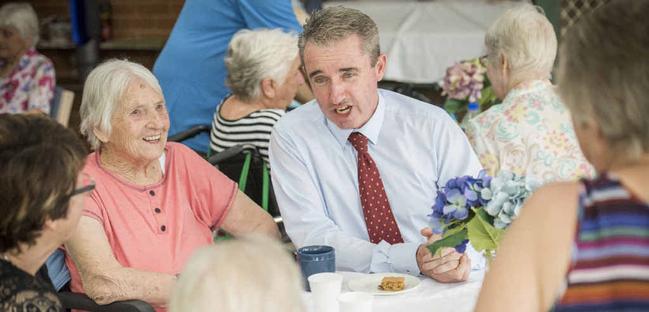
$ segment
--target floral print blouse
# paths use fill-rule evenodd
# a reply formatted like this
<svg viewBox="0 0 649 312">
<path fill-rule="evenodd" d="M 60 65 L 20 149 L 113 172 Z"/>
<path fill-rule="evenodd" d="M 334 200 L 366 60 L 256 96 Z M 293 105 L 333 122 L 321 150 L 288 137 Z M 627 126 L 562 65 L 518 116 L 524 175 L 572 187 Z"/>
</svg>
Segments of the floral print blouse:
<svg viewBox="0 0 649 312">
<path fill-rule="evenodd" d="M 581 177 L 594 177 L 594 170 L 584 157 L 578 145 L 569 113 L 556 93 L 552 84 L 547 80 L 534 80 L 522 83 L 512 89 L 506 96 L 502 103 L 494 106 L 469 121 L 466 127 L 467 135 L 484 167 L 491 176 L 502 170 L 507 170 L 534 180 L 543 184 L 554 181 L 564 181 L 575 180 Z"/>
<path fill-rule="evenodd" d="M 6 78 L 0 78 L 0 113 L 22 113 L 34 109 L 39 109 L 48 115 L 50 112 L 50 102 L 54 96 L 55 80 L 55 71 L 52 63 L 48 58 L 31 48 L 22 56 L 14 70 Z"/>
</svg>

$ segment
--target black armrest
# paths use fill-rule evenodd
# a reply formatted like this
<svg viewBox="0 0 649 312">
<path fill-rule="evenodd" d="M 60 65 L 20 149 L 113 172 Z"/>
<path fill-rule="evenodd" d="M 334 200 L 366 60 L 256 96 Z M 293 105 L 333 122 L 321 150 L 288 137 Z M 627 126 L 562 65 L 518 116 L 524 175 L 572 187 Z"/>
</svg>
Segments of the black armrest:
<svg viewBox="0 0 649 312">
<path fill-rule="evenodd" d="M 203 132 L 208 132 L 208 134 L 211 130 L 211 126 L 209 125 L 199 125 L 184 131 L 175 134 L 169 137 L 168 136 L 168 141 L 176 142 L 180 142 L 195 136 Z"/>
<path fill-rule="evenodd" d="M 65 292 L 59 292 L 58 296 L 61 301 L 65 309 L 77 309 L 98 312 L 156 312 L 149 303 L 139 300 L 130 300 L 120 301 L 105 305 L 100 305 L 96 303 L 86 295 L 81 293 Z"/>
</svg>

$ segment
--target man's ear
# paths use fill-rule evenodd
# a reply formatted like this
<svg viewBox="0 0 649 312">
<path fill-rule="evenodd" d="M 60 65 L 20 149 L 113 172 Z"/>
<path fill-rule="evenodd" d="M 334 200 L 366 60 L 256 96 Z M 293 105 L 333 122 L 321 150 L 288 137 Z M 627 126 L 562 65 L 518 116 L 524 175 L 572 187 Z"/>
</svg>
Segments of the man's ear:
<svg viewBox="0 0 649 312">
<path fill-rule="evenodd" d="M 100 129 L 96 127 L 92 129 L 92 131 L 93 133 L 98 140 L 103 143 L 107 143 L 109 140 L 109 134 Z"/>
<path fill-rule="evenodd" d="M 387 57 L 384 53 L 380 54 L 374 67 L 376 75 L 377 81 L 381 81 L 383 78 L 385 73 L 385 69 L 387 61 Z"/>
<path fill-rule="evenodd" d="M 276 86 L 275 82 L 271 79 L 263 79 L 261 82 L 261 90 L 263 95 L 268 98 L 274 98 L 276 94 L 276 89 L 275 91 Z"/>
</svg>

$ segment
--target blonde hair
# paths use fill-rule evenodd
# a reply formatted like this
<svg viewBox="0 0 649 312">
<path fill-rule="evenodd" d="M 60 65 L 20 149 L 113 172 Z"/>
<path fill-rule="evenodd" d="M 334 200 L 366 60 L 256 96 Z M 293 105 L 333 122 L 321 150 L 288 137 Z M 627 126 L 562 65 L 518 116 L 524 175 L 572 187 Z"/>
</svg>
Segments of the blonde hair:
<svg viewBox="0 0 649 312">
<path fill-rule="evenodd" d="M 110 135 L 112 129 L 111 124 L 111 119 L 114 112 L 130 83 L 135 79 L 139 79 L 146 83 L 158 93 L 163 94 L 158 81 L 152 73 L 146 68 L 139 64 L 125 60 L 112 59 L 104 62 L 91 71 L 85 82 L 80 110 L 81 123 L 80 128 L 81 133 L 86 136 L 93 150 L 98 150 L 101 144 L 99 140 L 95 135 L 93 129 L 97 128 Z"/>
<path fill-rule="evenodd" d="M 169 312 L 197 312 L 202 311 L 239 312 L 305 312 L 301 297 L 301 278 L 296 264 L 279 242 L 263 237 L 247 237 L 220 243 L 200 249 L 191 258 L 180 276 L 170 300 Z"/>
<path fill-rule="evenodd" d="M 645 15 L 649 10 L 649 1 L 616 0 L 595 10 L 591 14 L 582 16 L 580 20 L 568 30 L 562 43 L 560 68 L 558 77 L 560 93 L 577 123 L 593 122 L 597 124 L 609 146 L 618 152 L 634 158 L 649 151 L 649 35 L 649 21 Z"/>
<path fill-rule="evenodd" d="M 490 26 L 485 36 L 485 43 L 490 59 L 495 65 L 500 55 L 504 55 L 509 63 L 513 77 L 519 74 L 525 75 L 532 73 L 541 76 L 550 76 L 557 53 L 557 39 L 552 25 L 545 16 L 541 8 L 528 4 L 521 4 L 507 11 Z"/>
</svg>

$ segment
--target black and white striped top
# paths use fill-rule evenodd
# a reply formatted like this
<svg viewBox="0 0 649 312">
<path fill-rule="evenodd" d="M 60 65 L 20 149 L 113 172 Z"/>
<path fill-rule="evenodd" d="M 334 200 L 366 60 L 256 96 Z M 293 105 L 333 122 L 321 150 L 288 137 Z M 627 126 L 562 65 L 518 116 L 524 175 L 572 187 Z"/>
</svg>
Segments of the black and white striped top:
<svg viewBox="0 0 649 312">
<path fill-rule="evenodd" d="M 263 159 L 268 163 L 268 149 L 272 128 L 277 122 L 286 112 L 281 109 L 261 109 L 239 119 L 231 120 L 223 118 L 220 114 L 220 107 L 214 115 L 210 137 L 210 149 L 214 152 L 219 152 L 236 145 L 241 144 L 250 144 L 257 147 Z"/>
</svg>

